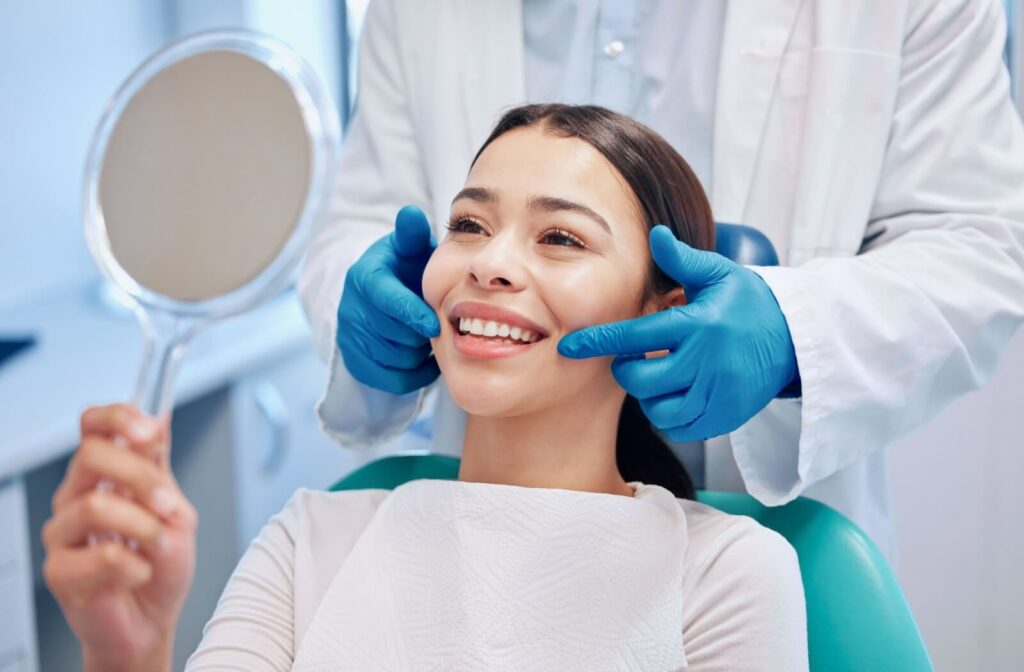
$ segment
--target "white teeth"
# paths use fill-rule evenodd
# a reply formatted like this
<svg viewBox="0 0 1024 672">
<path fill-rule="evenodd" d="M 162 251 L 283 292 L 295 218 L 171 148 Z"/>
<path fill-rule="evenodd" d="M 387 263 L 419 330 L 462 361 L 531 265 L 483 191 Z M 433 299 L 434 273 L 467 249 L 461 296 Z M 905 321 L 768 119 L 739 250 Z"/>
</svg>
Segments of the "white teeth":
<svg viewBox="0 0 1024 672">
<path fill-rule="evenodd" d="M 526 343 L 531 343 L 538 340 L 538 335 L 531 330 L 491 320 L 485 321 L 479 318 L 460 317 L 458 323 L 459 333 L 468 333 L 479 336 L 514 340 Z"/>
</svg>

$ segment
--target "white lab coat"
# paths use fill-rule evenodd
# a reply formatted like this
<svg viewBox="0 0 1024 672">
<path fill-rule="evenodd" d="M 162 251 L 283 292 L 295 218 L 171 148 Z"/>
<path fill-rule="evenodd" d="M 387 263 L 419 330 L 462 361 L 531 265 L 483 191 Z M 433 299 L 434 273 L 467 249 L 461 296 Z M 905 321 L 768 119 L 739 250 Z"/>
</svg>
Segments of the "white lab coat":
<svg viewBox="0 0 1024 672">
<path fill-rule="evenodd" d="M 715 117 L 711 201 L 716 218 L 773 231 L 784 267 L 756 268 L 772 289 L 791 328 L 802 380 L 802 400 L 776 400 L 729 437 L 745 488 L 766 504 L 779 504 L 806 493 L 832 504 L 858 522 L 888 548 L 884 447 L 990 377 L 1004 345 L 1024 316 L 1024 132 L 1008 94 L 1008 77 L 1001 58 L 1005 21 L 999 0 L 837 2 L 805 0 L 730 0 L 723 34 Z M 360 60 L 358 108 L 342 158 L 330 221 L 314 240 L 299 285 L 321 354 L 331 362 L 331 379 L 319 410 L 324 429 L 343 443 L 373 443 L 405 430 L 422 404 L 423 392 L 400 397 L 365 388 L 348 376 L 335 343 L 336 313 L 346 271 L 370 243 L 389 232 L 399 206 L 416 203 L 427 212 L 438 236 L 474 154 L 503 110 L 524 101 L 522 10 L 519 2 L 375 0 L 367 14 Z M 440 447 L 461 446 L 462 417 L 440 384 L 435 439 Z M 713 444 L 709 463 L 720 463 Z"/>
</svg>

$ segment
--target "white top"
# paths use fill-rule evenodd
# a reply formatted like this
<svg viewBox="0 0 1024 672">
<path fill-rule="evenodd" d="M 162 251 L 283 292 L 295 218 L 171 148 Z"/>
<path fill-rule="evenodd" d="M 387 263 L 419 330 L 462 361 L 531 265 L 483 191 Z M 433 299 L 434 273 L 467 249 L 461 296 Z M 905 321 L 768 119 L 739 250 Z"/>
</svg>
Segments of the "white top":
<svg viewBox="0 0 1024 672">
<path fill-rule="evenodd" d="M 746 517 L 727 515 L 695 502 L 679 500 L 661 486 L 633 483 L 635 497 L 554 489 L 438 480 L 415 480 L 392 490 L 364 490 L 332 493 L 302 489 L 262 530 L 232 575 L 187 670 L 577 670 L 807 670 L 805 601 L 795 552 L 783 538 Z"/>
</svg>

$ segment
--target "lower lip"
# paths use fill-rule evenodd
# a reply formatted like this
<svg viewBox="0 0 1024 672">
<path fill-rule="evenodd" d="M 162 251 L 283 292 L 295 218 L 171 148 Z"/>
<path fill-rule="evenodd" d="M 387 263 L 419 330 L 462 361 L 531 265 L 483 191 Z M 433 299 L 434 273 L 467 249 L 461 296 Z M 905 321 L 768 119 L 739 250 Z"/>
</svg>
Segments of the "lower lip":
<svg viewBox="0 0 1024 672">
<path fill-rule="evenodd" d="M 504 343 L 497 339 L 479 337 L 467 334 L 462 334 L 455 330 L 454 335 L 454 343 L 457 350 L 464 355 L 483 358 L 502 358 L 521 354 L 532 349 L 539 341 L 521 345 Z"/>
</svg>

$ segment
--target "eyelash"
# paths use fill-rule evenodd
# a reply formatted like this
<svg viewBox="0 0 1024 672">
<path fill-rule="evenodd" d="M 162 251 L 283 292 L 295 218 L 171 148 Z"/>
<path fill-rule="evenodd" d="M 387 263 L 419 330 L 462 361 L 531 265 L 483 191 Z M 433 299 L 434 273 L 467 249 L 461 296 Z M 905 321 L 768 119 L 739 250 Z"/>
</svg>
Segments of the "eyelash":
<svg viewBox="0 0 1024 672">
<path fill-rule="evenodd" d="M 586 244 L 579 238 L 567 230 L 559 228 L 553 228 L 544 232 L 541 239 L 551 236 L 557 236 L 569 243 L 556 243 L 555 246 L 568 247 L 576 247 L 582 249 L 587 249 Z M 456 215 L 451 218 L 446 227 L 449 231 L 465 233 L 477 233 L 480 231 L 470 231 L 466 229 L 465 224 L 470 224 L 482 230 L 483 226 L 470 217 L 460 215 Z"/>
</svg>

